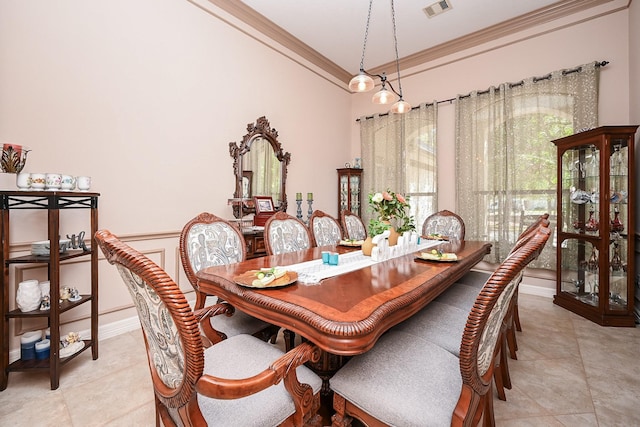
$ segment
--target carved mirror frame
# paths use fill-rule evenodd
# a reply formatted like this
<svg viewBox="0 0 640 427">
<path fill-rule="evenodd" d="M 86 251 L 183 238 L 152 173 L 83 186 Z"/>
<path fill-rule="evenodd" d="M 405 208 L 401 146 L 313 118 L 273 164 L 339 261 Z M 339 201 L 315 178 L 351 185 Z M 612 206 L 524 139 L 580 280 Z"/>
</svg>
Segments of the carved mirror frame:
<svg viewBox="0 0 640 427">
<path fill-rule="evenodd" d="M 275 211 L 286 211 L 287 207 L 286 186 L 287 171 L 291 156 L 289 152 L 284 152 L 278 138 L 278 133 L 276 129 L 270 127 L 270 122 L 263 116 L 257 119 L 255 123 L 251 123 L 247 124 L 247 134 L 243 136 L 242 140 L 239 144 L 235 142 L 230 142 L 229 145 L 230 156 L 234 159 L 233 166 L 235 178 L 235 191 L 233 196 L 236 201 L 233 206 L 233 210 L 235 218 L 240 218 L 248 214 L 255 214 L 255 207 L 251 200 L 245 200 L 243 192 L 243 180 L 247 178 L 246 171 L 243 171 L 243 157 L 246 153 L 250 152 L 252 144 L 257 140 L 262 138 L 268 141 L 274 151 L 274 155 L 281 164 L 281 178 L 280 199 L 273 201 L 274 205 Z"/>
</svg>

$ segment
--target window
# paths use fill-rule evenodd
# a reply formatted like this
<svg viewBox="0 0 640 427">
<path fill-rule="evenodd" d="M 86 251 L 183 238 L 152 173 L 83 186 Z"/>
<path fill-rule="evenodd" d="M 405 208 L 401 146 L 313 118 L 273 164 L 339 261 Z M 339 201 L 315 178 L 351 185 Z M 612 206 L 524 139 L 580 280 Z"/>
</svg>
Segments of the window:
<svg viewBox="0 0 640 427">
<path fill-rule="evenodd" d="M 456 152 L 457 212 L 465 220 L 467 239 L 491 240 L 493 244 L 492 252 L 485 261 L 497 263 L 504 259 L 522 231 L 540 215 L 548 211 L 553 224 L 556 208 L 556 150 L 551 141 L 573 133 L 579 129 L 597 126 L 597 63 L 591 63 L 574 70 L 559 70 L 543 78 L 531 78 L 517 84 L 504 84 L 481 93 L 475 92 L 467 96 L 458 97 L 456 105 Z M 555 247 L 550 243 L 532 266 L 555 269 Z"/>
</svg>

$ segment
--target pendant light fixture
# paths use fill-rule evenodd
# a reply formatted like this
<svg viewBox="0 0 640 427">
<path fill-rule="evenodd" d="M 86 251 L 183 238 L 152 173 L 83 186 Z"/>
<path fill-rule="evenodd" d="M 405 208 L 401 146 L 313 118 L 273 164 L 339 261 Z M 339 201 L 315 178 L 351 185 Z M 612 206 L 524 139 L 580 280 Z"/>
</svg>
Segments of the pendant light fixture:
<svg viewBox="0 0 640 427">
<path fill-rule="evenodd" d="M 384 72 L 381 74 L 374 74 L 367 72 L 364 68 L 364 62 L 373 0 L 370 0 L 361 60 L 359 74 L 352 78 L 349 84 L 349 89 L 353 92 L 365 92 L 369 91 L 375 87 L 375 83 L 373 77 L 379 78 L 381 83 L 381 89 L 373 95 L 372 102 L 376 104 L 389 104 L 394 102 L 398 96 L 399 100 L 393 104 L 390 110 L 393 113 L 403 113 L 408 112 L 411 108 L 410 104 L 403 99 L 402 89 L 400 75 L 399 59 L 395 15 L 394 0 L 390 0 L 391 8 L 395 54 L 396 71 L 398 80 L 398 91 L 396 91 Z"/>
</svg>

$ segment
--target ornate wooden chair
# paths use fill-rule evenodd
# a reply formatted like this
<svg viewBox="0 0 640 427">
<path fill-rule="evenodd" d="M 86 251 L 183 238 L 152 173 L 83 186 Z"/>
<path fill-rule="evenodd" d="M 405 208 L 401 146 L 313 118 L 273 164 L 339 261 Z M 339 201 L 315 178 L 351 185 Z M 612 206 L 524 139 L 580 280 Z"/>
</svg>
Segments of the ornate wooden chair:
<svg viewBox="0 0 640 427">
<path fill-rule="evenodd" d="M 539 252 L 542 242 L 548 240 L 549 234 L 540 233 L 500 265 L 487 281 L 476 298 L 472 308 L 467 313 L 457 356 L 426 337 L 423 330 L 403 330 L 397 327 L 387 332 L 369 352 L 354 357 L 329 380 L 334 394 L 334 408 L 336 412 L 332 419 L 334 427 L 350 426 L 352 416 L 369 426 L 392 425 L 412 426 L 477 425 L 482 418 L 484 425 L 493 425 L 493 396 L 491 386 L 498 353 L 502 322 L 506 314 L 519 277 L 523 269 Z"/>
<path fill-rule="evenodd" d="M 513 300 L 513 306 L 508 319 L 510 324 L 507 336 L 507 340 L 510 356 L 513 360 L 517 359 L 516 353 L 517 349 L 517 344 L 515 331 L 522 331 L 518 309 L 518 290 L 516 290 L 516 294 Z M 548 220 L 549 214 L 546 213 L 537 218 L 535 222 L 531 224 L 519 235 L 518 239 L 510 251 L 510 254 L 523 245 L 533 237 L 541 227 L 550 227 L 550 221 Z M 489 273 L 476 271 L 471 271 L 461 278 L 458 282 L 471 286 L 482 287 L 490 275 Z"/>
<path fill-rule="evenodd" d="M 421 311 L 395 328 L 424 338 L 440 346 L 455 355 L 460 355 L 459 338 L 463 333 L 468 311 L 472 308 L 481 288 L 460 283 L 456 283 Z M 511 388 L 511 384 L 506 357 L 508 337 L 512 323 L 513 303 L 517 295 L 518 288 L 523 274 L 519 274 L 514 281 L 514 293 L 501 326 L 498 354 L 494 375 L 498 397 L 502 400 L 506 400 L 505 388 Z M 549 237 L 550 231 L 546 229 L 541 231 L 540 235 L 535 242 L 530 242 L 530 239 L 511 252 L 506 261 L 516 254 L 527 242 L 535 252 L 532 260 L 541 252 Z"/>
<path fill-rule="evenodd" d="M 312 235 L 314 246 L 330 246 L 337 245 L 342 239 L 342 233 L 340 225 L 336 219 L 322 211 L 318 210 L 315 210 L 310 217 L 310 225 L 309 227 Z"/>
<path fill-rule="evenodd" d="M 273 255 L 297 251 L 307 249 L 312 247 L 312 239 L 310 231 L 302 221 L 281 211 L 273 215 L 266 221 L 264 233 L 265 247 L 268 255 Z M 287 351 L 294 347 L 295 335 L 291 330 L 284 329 L 283 334 Z"/>
<path fill-rule="evenodd" d="M 242 334 L 231 337 L 205 349 L 198 326 L 199 322 L 209 322 L 209 316 L 233 313 L 233 308 L 225 302 L 193 312 L 183 294 L 173 280 L 151 260 L 122 242 L 107 230 L 99 230 L 95 237 L 107 260 L 116 266 L 136 306 L 142 327 L 155 394 L 156 425 L 172 426 L 245 425 L 319 426 L 322 418 L 317 414 L 322 380 L 302 364 L 308 361 L 318 361 L 320 350 L 306 342 L 286 354 L 275 347 L 250 335 Z"/>
<path fill-rule="evenodd" d="M 465 227 L 464 222 L 460 216 L 448 210 L 442 210 L 433 214 L 432 214 L 425 219 L 422 229 L 422 236 L 437 235 L 443 236 L 449 238 L 455 238 L 462 241 L 465 236 Z"/>
<path fill-rule="evenodd" d="M 205 305 L 206 295 L 198 291 L 196 273 L 205 267 L 235 263 L 244 261 L 246 254 L 246 245 L 241 232 L 229 222 L 212 214 L 204 212 L 200 214 L 188 222 L 183 228 L 180 235 L 180 257 L 184 271 L 196 294 L 195 310 L 202 309 Z M 227 337 L 243 333 L 253 335 L 266 341 L 270 339 L 274 343 L 280 328 L 248 315 L 242 311 L 236 310 L 233 316 L 215 316 L 211 319 L 212 327 L 203 324 L 203 330 L 208 339 L 214 344 Z"/>
<path fill-rule="evenodd" d="M 302 221 L 284 212 L 279 211 L 268 219 L 265 224 L 264 237 L 266 250 L 268 255 L 273 255 L 297 251 L 307 249 L 312 247 L 312 239 L 310 231 Z"/>
<path fill-rule="evenodd" d="M 352 240 L 365 240 L 367 237 L 367 231 L 365 226 L 361 218 L 355 214 L 347 210 L 341 211 L 341 224 L 344 231 L 344 238 Z"/>
</svg>

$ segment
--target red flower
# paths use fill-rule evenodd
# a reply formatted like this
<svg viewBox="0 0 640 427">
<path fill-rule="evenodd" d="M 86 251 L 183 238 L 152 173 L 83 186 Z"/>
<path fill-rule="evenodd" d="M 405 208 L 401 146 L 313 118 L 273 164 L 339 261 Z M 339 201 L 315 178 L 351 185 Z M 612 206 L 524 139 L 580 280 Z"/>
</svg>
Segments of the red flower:
<svg viewBox="0 0 640 427">
<path fill-rule="evenodd" d="M 387 192 L 386 191 L 382 193 L 383 199 L 388 201 L 392 201 L 393 200 L 393 196 Z"/>
<path fill-rule="evenodd" d="M 402 204 L 406 204 L 406 199 L 404 198 L 405 197 L 399 194 L 396 194 L 396 197 L 398 201 Z"/>
</svg>

